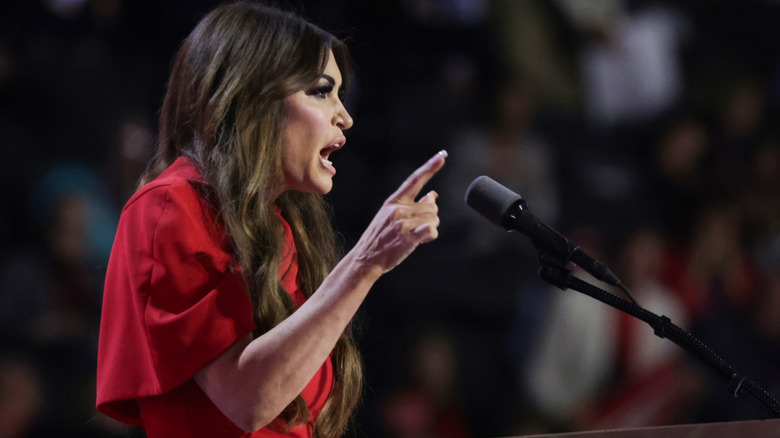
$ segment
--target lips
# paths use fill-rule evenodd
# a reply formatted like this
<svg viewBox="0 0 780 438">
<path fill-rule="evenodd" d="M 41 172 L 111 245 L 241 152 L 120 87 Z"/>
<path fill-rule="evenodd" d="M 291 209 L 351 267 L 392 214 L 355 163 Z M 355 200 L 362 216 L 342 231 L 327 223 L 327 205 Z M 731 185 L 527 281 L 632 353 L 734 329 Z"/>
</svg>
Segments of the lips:
<svg viewBox="0 0 780 438">
<path fill-rule="evenodd" d="M 331 174 L 335 175 L 336 170 L 332 163 L 329 159 L 330 154 L 335 151 L 341 148 L 345 144 L 346 140 L 343 136 L 333 141 L 320 151 L 320 159 L 321 163 Z"/>
</svg>

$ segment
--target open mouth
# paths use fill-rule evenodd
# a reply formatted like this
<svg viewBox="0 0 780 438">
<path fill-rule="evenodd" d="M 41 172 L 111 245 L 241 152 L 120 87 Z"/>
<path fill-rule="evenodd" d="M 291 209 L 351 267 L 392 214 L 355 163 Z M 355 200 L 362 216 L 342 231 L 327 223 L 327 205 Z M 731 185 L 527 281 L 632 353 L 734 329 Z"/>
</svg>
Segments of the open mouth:
<svg viewBox="0 0 780 438">
<path fill-rule="evenodd" d="M 327 167 L 335 171 L 333 164 L 329 159 L 330 154 L 335 151 L 339 149 L 343 146 L 345 142 L 344 140 L 340 140 L 329 145 L 324 148 L 320 151 L 321 162 Z"/>
</svg>

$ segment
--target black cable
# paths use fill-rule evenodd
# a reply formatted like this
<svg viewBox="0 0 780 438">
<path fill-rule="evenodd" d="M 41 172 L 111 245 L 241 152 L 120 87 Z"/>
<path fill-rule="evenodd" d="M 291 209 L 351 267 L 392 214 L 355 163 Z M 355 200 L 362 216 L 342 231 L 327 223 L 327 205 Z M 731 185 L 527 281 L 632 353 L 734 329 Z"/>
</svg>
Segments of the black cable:
<svg viewBox="0 0 780 438">
<path fill-rule="evenodd" d="M 620 283 L 619 281 L 618 286 L 630 300 L 635 306 L 641 307 L 635 299 L 632 294 L 628 287 L 621 282 Z"/>
</svg>

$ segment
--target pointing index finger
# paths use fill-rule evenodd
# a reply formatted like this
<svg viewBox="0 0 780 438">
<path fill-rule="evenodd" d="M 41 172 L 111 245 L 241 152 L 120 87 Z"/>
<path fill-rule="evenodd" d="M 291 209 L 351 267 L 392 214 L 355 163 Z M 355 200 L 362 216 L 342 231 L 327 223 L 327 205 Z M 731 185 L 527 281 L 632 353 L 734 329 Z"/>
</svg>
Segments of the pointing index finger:
<svg viewBox="0 0 780 438">
<path fill-rule="evenodd" d="M 413 202 L 427 182 L 443 167 L 446 158 L 448 154 L 444 149 L 437 153 L 408 177 L 388 200 L 392 202 L 404 201 Z"/>
</svg>

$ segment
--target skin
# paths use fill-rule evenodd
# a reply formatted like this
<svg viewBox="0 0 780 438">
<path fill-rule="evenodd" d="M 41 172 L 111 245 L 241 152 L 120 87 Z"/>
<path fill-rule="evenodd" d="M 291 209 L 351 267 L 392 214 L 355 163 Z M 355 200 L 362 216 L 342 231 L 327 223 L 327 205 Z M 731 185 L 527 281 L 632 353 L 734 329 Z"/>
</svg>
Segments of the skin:
<svg viewBox="0 0 780 438">
<path fill-rule="evenodd" d="M 286 121 L 283 136 L 285 189 L 306 192 L 328 193 L 332 188 L 332 178 L 336 171 L 329 159 L 330 153 L 342 147 L 346 140 L 342 132 L 352 126 L 353 122 L 339 97 L 339 92 L 342 82 L 342 76 L 332 53 L 323 73 L 315 82 L 305 89 L 295 93 L 285 99 Z"/>
<path fill-rule="evenodd" d="M 314 294 L 297 311 L 275 328 L 255 339 L 250 334 L 239 340 L 197 374 L 195 380 L 211 400 L 228 418 L 245 431 L 256 431 L 269 424 L 303 389 L 328 357 L 340 336 L 377 280 L 400 263 L 419 245 L 437 239 L 439 222 L 436 192 L 432 191 L 415 201 L 424 186 L 444 165 L 447 153 L 443 151 L 436 154 L 410 175 L 384 203 L 355 246 L 336 266 Z M 324 73 L 333 78 L 334 86 L 329 93 L 311 92 L 329 80 L 320 77 L 315 85 L 287 98 L 288 118 L 283 140 L 285 151 L 284 169 L 286 186 L 280 192 L 287 189 L 327 193 L 332 187 L 333 170 L 327 161 L 333 141 L 343 139 L 342 131 L 352 126 L 352 121 L 338 97 L 341 75 L 332 57 Z"/>
</svg>

